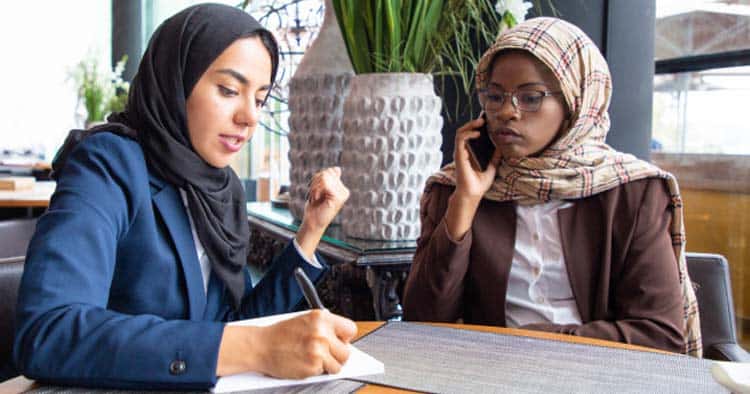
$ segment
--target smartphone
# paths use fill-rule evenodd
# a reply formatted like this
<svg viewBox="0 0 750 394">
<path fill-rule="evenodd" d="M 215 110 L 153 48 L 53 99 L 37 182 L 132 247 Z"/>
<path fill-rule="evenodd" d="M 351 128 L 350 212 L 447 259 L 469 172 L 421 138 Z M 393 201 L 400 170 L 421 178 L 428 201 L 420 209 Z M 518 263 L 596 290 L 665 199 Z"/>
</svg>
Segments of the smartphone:
<svg viewBox="0 0 750 394">
<path fill-rule="evenodd" d="M 495 146 L 489 135 L 487 128 L 487 120 L 484 112 L 482 112 L 480 116 L 485 120 L 484 125 L 477 131 L 480 131 L 480 136 L 474 139 L 468 140 L 468 148 L 473 161 L 481 171 L 485 171 L 490 162 L 495 150 Z"/>
</svg>

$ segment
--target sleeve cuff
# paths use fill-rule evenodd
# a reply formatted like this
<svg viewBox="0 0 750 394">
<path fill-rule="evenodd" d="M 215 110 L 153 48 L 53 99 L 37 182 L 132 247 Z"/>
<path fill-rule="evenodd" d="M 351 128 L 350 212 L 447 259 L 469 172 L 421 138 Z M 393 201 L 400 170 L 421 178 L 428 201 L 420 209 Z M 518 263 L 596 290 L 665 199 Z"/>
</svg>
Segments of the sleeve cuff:
<svg viewBox="0 0 750 394">
<path fill-rule="evenodd" d="M 313 256 L 312 261 L 303 254 L 299 245 L 295 237 L 294 239 L 293 237 L 292 242 L 294 247 L 298 255 L 307 263 L 312 266 L 316 268 L 321 269 L 323 268 L 314 253 Z"/>
<path fill-rule="evenodd" d="M 445 217 L 443 217 L 438 226 L 442 228 L 445 238 L 453 244 L 453 245 L 460 246 L 468 244 L 470 245 L 472 241 L 472 228 L 470 227 L 466 234 L 464 234 L 462 238 L 457 240 L 453 239 L 448 231 Z"/>
</svg>

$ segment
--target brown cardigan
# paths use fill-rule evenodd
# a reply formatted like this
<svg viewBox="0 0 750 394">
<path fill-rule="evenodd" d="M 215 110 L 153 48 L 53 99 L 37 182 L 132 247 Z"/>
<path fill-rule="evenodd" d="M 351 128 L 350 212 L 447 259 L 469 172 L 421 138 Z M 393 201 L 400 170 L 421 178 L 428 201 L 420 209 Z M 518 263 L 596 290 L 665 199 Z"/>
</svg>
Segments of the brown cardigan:
<svg viewBox="0 0 750 394">
<path fill-rule="evenodd" d="M 669 232 L 672 213 L 668 188 L 663 180 L 652 178 L 632 182 L 588 198 L 573 201 L 572 207 L 558 211 L 562 247 L 571 286 L 583 323 L 578 325 L 532 324 L 523 328 L 565 333 L 647 346 L 675 352 L 684 352 L 682 301 L 677 265 Z M 404 293 L 404 315 L 407 320 L 453 322 L 462 317 L 464 323 L 505 326 L 505 298 L 515 242 L 516 216 L 514 203 L 482 200 L 470 230 L 458 243 L 448 237 L 444 216 L 453 187 L 435 184 L 425 196 L 426 203 L 421 214 L 422 230 Z"/>
</svg>

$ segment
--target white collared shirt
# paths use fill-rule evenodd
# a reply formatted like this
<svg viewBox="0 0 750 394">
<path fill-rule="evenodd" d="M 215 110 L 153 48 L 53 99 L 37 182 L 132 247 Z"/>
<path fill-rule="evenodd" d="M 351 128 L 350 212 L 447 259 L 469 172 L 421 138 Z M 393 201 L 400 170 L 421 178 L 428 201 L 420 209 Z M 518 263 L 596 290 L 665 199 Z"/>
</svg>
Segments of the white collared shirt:
<svg viewBox="0 0 750 394">
<path fill-rule="evenodd" d="M 506 323 L 508 327 L 518 327 L 532 323 L 581 324 L 581 318 L 577 307 L 568 276 L 559 231 L 558 210 L 570 207 L 572 203 L 558 200 L 536 205 L 516 205 L 517 222 L 515 246 L 506 297 Z"/>
<path fill-rule="evenodd" d="M 209 259 L 201 242 L 197 234 L 193 220 L 191 215 L 188 213 L 189 222 L 190 222 L 191 231 L 200 265 L 204 286 L 204 290 L 207 294 L 207 289 L 211 273 L 211 267 Z M 295 248 L 300 257 L 309 264 L 319 269 L 322 267 L 314 254 L 311 262 L 301 251 L 301 249 L 295 238 L 292 241 Z M 189 212 L 186 193 L 183 189 L 179 188 L 183 203 L 187 211 Z"/>
</svg>

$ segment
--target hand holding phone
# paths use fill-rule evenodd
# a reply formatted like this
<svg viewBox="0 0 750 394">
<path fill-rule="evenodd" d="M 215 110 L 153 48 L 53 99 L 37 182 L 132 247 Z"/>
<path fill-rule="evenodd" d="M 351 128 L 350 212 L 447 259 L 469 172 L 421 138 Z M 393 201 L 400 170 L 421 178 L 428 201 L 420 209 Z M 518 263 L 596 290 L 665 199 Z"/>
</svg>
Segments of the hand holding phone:
<svg viewBox="0 0 750 394">
<path fill-rule="evenodd" d="M 474 163 L 482 172 L 486 170 L 493 156 L 496 147 L 494 143 L 491 139 L 487 130 L 487 121 L 485 113 L 483 111 L 480 116 L 484 119 L 484 125 L 477 130 L 480 132 L 480 137 L 468 140 L 467 148 Z"/>
</svg>

